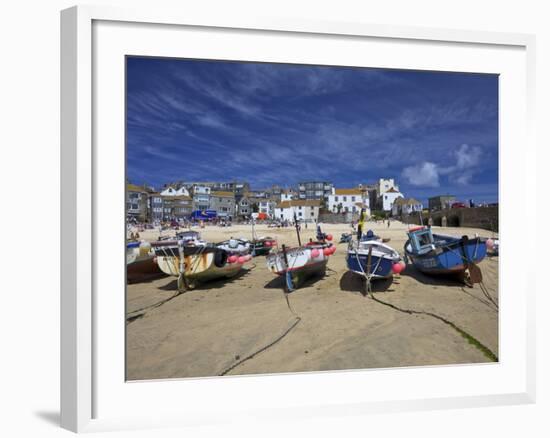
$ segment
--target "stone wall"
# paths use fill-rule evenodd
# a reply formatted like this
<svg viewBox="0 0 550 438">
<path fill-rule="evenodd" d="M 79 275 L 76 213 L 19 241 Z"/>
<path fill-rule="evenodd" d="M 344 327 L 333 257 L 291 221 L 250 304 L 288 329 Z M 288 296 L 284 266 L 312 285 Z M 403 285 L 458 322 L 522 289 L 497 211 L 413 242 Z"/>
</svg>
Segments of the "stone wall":
<svg viewBox="0 0 550 438">
<path fill-rule="evenodd" d="M 442 226 L 442 220 L 445 216 L 447 220 L 447 226 L 452 227 L 468 227 L 485 229 L 497 232 L 499 224 L 498 221 L 498 207 L 478 207 L 474 208 L 466 208 L 450 209 L 428 213 L 423 213 L 423 222 L 426 226 L 431 215 L 434 226 Z M 416 224 L 420 224 L 420 217 L 418 213 L 416 214 L 402 217 L 402 221 L 406 223 Z"/>
<path fill-rule="evenodd" d="M 323 223 L 337 224 L 342 223 L 349 223 L 353 220 L 358 220 L 358 214 L 354 214 L 350 212 L 346 213 L 339 213 L 321 212 L 319 215 L 318 222 Z"/>
</svg>

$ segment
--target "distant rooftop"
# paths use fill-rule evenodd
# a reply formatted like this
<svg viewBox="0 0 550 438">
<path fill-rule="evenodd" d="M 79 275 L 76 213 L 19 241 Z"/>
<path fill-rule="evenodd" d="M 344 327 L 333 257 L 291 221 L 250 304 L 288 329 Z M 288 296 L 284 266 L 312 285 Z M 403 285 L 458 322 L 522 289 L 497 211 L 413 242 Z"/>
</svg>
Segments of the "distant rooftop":
<svg viewBox="0 0 550 438">
<path fill-rule="evenodd" d="M 359 189 L 355 188 L 347 188 L 345 189 L 335 189 L 335 194 L 338 195 L 361 195 L 362 193 L 363 192 Z"/>
</svg>

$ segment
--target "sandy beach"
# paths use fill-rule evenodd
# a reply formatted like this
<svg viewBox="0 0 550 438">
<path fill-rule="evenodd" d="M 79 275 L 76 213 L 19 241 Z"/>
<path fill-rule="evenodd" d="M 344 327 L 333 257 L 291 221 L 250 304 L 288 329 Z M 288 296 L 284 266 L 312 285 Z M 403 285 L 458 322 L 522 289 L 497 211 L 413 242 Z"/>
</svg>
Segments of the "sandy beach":
<svg viewBox="0 0 550 438">
<path fill-rule="evenodd" d="M 392 280 L 374 284 L 374 299 L 363 296 L 361 280 L 347 271 L 345 261 L 346 243 L 338 244 L 340 233 L 352 231 L 349 225 L 327 225 L 322 230 L 332 234 L 338 249 L 330 259 L 326 276 L 309 280 L 299 289 L 288 295 L 290 310 L 284 296 L 282 280 L 267 270 L 264 257 L 255 257 L 235 278 L 201 284 L 194 290 L 178 295 L 175 277 L 160 276 L 127 286 L 127 380 L 216 376 L 224 373 L 232 375 L 355 369 L 493 362 L 498 354 L 498 311 L 483 294 L 479 285 L 469 288 L 453 279 L 427 277 L 410 266 Z M 388 244 L 403 254 L 407 225 L 393 221 L 388 229 L 386 224 L 369 222 L 367 226 L 380 236 L 391 239 Z M 229 228 L 213 227 L 198 229 L 205 240 L 216 242 L 233 237 L 251 238 L 251 226 L 237 225 Z M 494 301 L 498 302 L 498 257 L 487 257 L 480 264 L 484 282 Z M 293 228 L 278 229 L 260 225 L 255 228 L 258 235 L 275 237 L 280 244 L 297 245 L 296 233 Z M 471 228 L 434 228 L 434 232 L 460 236 L 478 234 L 485 237 L 495 237 L 490 231 Z M 293 327 L 279 342 L 233 368 L 235 364 L 278 339 Z M 140 238 L 151 241 L 158 239 L 158 229 L 142 232 Z M 315 237 L 315 227 L 310 224 L 308 229 L 302 228 L 302 241 Z"/>
</svg>

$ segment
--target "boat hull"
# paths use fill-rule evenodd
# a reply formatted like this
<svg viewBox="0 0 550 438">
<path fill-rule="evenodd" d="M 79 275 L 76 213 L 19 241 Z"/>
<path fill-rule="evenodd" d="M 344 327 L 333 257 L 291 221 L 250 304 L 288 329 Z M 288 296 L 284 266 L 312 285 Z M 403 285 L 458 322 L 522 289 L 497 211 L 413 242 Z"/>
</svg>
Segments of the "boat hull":
<svg viewBox="0 0 550 438">
<path fill-rule="evenodd" d="M 178 248 L 156 248 L 155 251 L 157 255 L 157 263 L 160 269 L 168 275 L 178 277 L 182 274 L 190 283 L 194 283 L 195 281 L 204 282 L 226 277 L 229 278 L 238 274 L 244 263 L 235 262 L 230 264 L 227 260 L 228 256 L 226 251 L 216 248 L 203 248 L 197 247 L 184 249 L 183 272 L 180 269 L 182 265 L 179 253 Z"/>
<path fill-rule="evenodd" d="M 459 239 L 444 246 L 437 246 L 432 250 L 423 255 L 416 254 L 411 251 L 409 241 L 405 245 L 405 252 L 407 257 L 418 270 L 424 273 L 432 275 L 445 275 L 452 274 L 456 275 L 464 273 L 466 271 L 468 263 L 478 264 L 486 257 L 486 244 L 479 238 L 473 238 L 463 244 Z"/>
<path fill-rule="evenodd" d="M 153 276 L 161 275 L 162 271 L 160 270 L 158 265 L 154 262 L 154 256 L 151 256 L 144 259 L 137 260 L 127 265 L 126 276 L 127 274 L 127 282 L 132 283 L 138 282 Z"/>
<path fill-rule="evenodd" d="M 285 276 L 290 275 L 293 284 L 287 284 L 287 289 L 292 290 L 301 286 L 306 279 L 317 275 L 324 275 L 328 261 L 328 255 L 324 254 L 323 249 L 329 245 L 312 245 L 310 246 L 286 249 L 285 252 L 281 251 L 274 253 L 268 255 L 266 259 L 268 269 L 275 274 L 279 276 Z M 314 258 L 313 251 L 316 249 L 318 253 Z"/>
<path fill-rule="evenodd" d="M 371 260 L 370 269 L 368 269 L 368 254 L 355 254 L 355 252 L 349 251 L 346 260 L 348 269 L 353 272 L 360 275 L 371 274 L 373 279 L 380 278 L 388 278 L 393 275 L 392 268 L 394 261 L 388 258 L 371 255 Z"/>
<path fill-rule="evenodd" d="M 252 248 L 252 252 L 251 252 L 253 256 L 265 256 L 269 254 L 271 252 L 272 246 L 267 246 L 262 242 L 253 242 L 251 246 Z"/>
</svg>

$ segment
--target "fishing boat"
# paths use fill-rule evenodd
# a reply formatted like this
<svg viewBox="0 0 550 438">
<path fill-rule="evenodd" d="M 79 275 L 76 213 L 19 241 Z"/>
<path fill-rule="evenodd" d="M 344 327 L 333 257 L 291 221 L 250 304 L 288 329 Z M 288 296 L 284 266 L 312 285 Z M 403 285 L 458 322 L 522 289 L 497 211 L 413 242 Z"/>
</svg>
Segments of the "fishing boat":
<svg viewBox="0 0 550 438">
<path fill-rule="evenodd" d="M 221 278 L 229 278 L 238 274 L 245 262 L 249 260 L 247 256 L 237 256 L 213 244 L 180 241 L 173 241 L 153 242 L 152 246 L 156 255 L 156 261 L 160 269 L 168 275 L 178 277 L 178 290 L 185 291 L 195 287 L 198 282 L 204 282 Z"/>
<path fill-rule="evenodd" d="M 408 230 L 408 239 L 404 247 L 406 258 L 421 272 L 432 275 L 445 274 L 464 274 L 467 269 L 470 275 L 475 274 L 481 276 L 479 268 L 475 266 L 485 258 L 487 251 L 485 238 L 478 237 L 470 238 L 464 235 L 460 238 L 452 236 L 433 234 L 430 227 L 420 226 Z"/>
<path fill-rule="evenodd" d="M 250 241 L 251 253 L 253 257 L 266 255 L 270 253 L 273 247 L 275 247 L 277 244 L 276 240 L 270 237 L 258 237 L 255 231 L 255 222 L 253 218 L 252 223 L 252 240 Z"/>
<path fill-rule="evenodd" d="M 358 241 L 351 241 L 348 248 L 346 260 L 347 266 L 351 272 L 374 279 L 382 279 L 391 277 L 396 269 L 394 265 L 398 264 L 402 261 L 399 253 L 394 249 L 380 240 L 373 238 L 364 238 Z"/>
<path fill-rule="evenodd" d="M 349 243 L 346 258 L 346 263 L 349 270 L 354 273 L 360 275 L 367 280 L 367 286 L 370 287 L 370 280 L 391 278 L 394 273 L 399 273 L 403 268 L 401 262 L 401 258 L 398 252 L 384 242 L 390 239 L 383 239 L 376 235 L 369 229 L 365 234 L 363 231 L 365 220 L 365 208 L 360 211 L 360 218 L 358 222 L 357 235 L 357 240 L 350 240 Z"/>
<path fill-rule="evenodd" d="M 229 255 L 244 256 L 248 255 L 251 250 L 251 244 L 248 240 L 244 239 L 238 239 L 230 238 L 229 240 L 217 243 L 216 246 L 221 249 L 225 250 Z"/>
<path fill-rule="evenodd" d="M 160 273 L 158 266 L 154 262 L 154 258 L 155 254 L 149 242 L 143 241 L 131 241 L 126 243 L 126 259 L 127 267 L 126 271 L 127 281 L 131 283 L 138 281 L 142 278 Z"/>
<path fill-rule="evenodd" d="M 267 255 L 266 260 L 267 266 L 270 271 L 279 276 L 284 276 L 285 280 L 285 287 L 287 292 L 291 292 L 303 284 L 304 280 L 313 276 L 317 275 L 321 276 L 325 274 L 329 256 L 335 252 L 336 247 L 326 240 L 332 240 L 332 236 L 328 235 L 323 235 L 323 240 L 311 241 L 302 247 L 299 230 L 299 226 L 295 215 L 294 219 L 298 238 L 298 247 L 287 248 L 284 244 L 279 251 Z M 318 226 L 318 235 L 321 230 Z"/>
<path fill-rule="evenodd" d="M 187 245 L 191 244 L 196 245 L 206 244 L 206 243 L 203 239 L 202 241 L 201 234 L 197 231 L 192 230 L 188 231 L 185 231 L 177 233 L 176 234 L 176 239 L 174 240 L 181 241 L 182 241 Z"/>
<path fill-rule="evenodd" d="M 340 243 L 349 243 L 352 239 L 353 238 L 352 233 L 342 233 L 340 239 Z"/>
<path fill-rule="evenodd" d="M 354 273 L 365 277 L 368 281 L 378 279 L 390 278 L 394 272 L 400 272 L 401 267 L 397 266 L 401 263 L 401 258 L 398 252 L 384 242 L 390 239 L 382 239 L 371 230 L 363 233 L 364 222 L 365 218 L 365 212 L 362 208 L 360 215 L 360 219 L 358 223 L 357 240 L 350 240 L 348 247 L 346 259 L 346 263 L 349 270 Z"/>
</svg>

